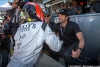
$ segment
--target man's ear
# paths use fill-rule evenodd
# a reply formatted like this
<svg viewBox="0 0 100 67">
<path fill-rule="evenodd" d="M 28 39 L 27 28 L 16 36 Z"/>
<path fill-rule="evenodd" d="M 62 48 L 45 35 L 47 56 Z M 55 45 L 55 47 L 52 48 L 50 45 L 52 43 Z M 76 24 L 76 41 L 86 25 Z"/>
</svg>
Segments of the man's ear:
<svg viewBox="0 0 100 67">
<path fill-rule="evenodd" d="M 50 19 L 52 17 L 50 14 Z"/>
<path fill-rule="evenodd" d="M 66 17 L 67 21 L 69 17 L 67 15 Z"/>
</svg>

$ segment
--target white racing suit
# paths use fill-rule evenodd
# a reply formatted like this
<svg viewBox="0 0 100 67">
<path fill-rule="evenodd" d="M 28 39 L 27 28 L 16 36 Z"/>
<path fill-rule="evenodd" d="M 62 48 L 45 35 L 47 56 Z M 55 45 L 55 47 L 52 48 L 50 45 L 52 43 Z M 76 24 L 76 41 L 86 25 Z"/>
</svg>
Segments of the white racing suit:
<svg viewBox="0 0 100 67">
<path fill-rule="evenodd" d="M 12 6 L 8 3 L 3 4 L 5 5 L 0 5 L 0 11 L 6 11 L 12 9 Z"/>
<path fill-rule="evenodd" d="M 15 43 L 14 52 L 12 56 L 11 55 L 11 60 L 8 65 L 7 67 L 33 67 L 34 64 L 36 64 L 38 58 L 40 53 L 43 46 L 43 42 L 45 41 L 48 45 L 50 48 L 51 49 L 56 52 L 58 52 L 61 48 L 62 42 L 58 39 L 60 38 L 56 36 L 54 32 L 53 33 L 48 25 L 47 25 L 44 32 L 44 30 L 43 30 L 41 26 L 42 26 L 43 22 L 37 21 L 39 22 L 28 22 L 21 25 L 18 29 L 15 35 L 14 40 L 15 38 Z"/>
</svg>

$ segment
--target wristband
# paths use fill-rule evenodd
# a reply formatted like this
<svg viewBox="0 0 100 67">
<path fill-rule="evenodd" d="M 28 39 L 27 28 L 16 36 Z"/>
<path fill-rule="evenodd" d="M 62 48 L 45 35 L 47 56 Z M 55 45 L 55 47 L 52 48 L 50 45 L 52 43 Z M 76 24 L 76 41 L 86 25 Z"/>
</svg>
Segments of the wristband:
<svg viewBox="0 0 100 67">
<path fill-rule="evenodd" d="M 78 47 L 77 49 L 80 49 L 82 52 L 82 48 Z"/>
<path fill-rule="evenodd" d="M 79 48 L 82 52 L 82 48 L 78 47 L 76 48 L 75 46 L 74 51 L 77 51 Z"/>
</svg>

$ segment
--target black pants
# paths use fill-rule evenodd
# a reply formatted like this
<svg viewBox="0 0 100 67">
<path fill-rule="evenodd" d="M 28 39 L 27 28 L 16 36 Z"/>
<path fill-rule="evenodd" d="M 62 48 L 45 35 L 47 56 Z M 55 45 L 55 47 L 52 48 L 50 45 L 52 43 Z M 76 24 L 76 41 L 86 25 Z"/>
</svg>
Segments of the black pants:
<svg viewBox="0 0 100 67">
<path fill-rule="evenodd" d="M 46 43 L 44 41 L 43 45 L 42 52 L 53 58 L 54 60 L 58 61 L 59 57 L 57 52 L 52 51 Z"/>
<path fill-rule="evenodd" d="M 72 44 L 68 47 L 64 46 L 62 47 L 59 53 L 60 56 L 65 59 L 66 66 L 67 65 L 74 65 L 73 60 L 75 59 L 70 55 L 72 54 L 72 50 L 76 47 L 78 47 L 78 43 L 73 43 L 75 44 Z"/>
<path fill-rule="evenodd" d="M 14 25 L 11 29 L 12 38 L 14 43 L 13 46 L 14 49 L 15 43 L 14 37 L 17 31 L 17 27 L 14 27 Z"/>
<path fill-rule="evenodd" d="M 1 57 L 2 55 L 1 62 L 2 60 L 1 64 L 1 67 L 6 67 L 6 66 L 8 62 L 8 53 L 6 49 L 2 50 L 1 51 Z"/>
</svg>

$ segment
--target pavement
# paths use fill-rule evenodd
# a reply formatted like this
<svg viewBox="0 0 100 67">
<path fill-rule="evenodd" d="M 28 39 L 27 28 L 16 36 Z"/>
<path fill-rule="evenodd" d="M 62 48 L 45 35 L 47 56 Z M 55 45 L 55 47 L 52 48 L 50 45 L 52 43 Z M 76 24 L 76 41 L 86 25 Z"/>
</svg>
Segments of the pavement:
<svg viewBox="0 0 100 67">
<path fill-rule="evenodd" d="M 48 55 L 44 54 L 40 57 L 42 58 L 40 59 L 38 67 L 66 67 L 64 66 L 50 57 Z"/>
</svg>

